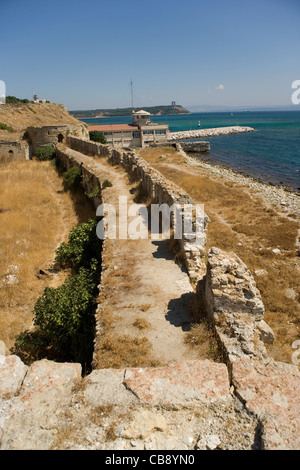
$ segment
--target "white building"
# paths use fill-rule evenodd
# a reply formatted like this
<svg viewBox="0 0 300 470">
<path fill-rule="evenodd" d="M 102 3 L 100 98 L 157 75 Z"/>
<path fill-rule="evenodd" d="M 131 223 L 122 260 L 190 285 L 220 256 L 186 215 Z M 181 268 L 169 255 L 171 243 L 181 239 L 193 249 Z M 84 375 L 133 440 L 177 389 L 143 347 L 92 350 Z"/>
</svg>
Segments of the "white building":
<svg viewBox="0 0 300 470">
<path fill-rule="evenodd" d="M 88 130 L 91 131 L 95 130 L 101 132 L 105 136 L 106 142 L 116 147 L 133 146 L 140 147 L 144 147 L 151 143 L 162 143 L 167 141 L 167 135 L 169 129 L 167 124 L 155 123 L 151 122 L 149 112 L 142 110 L 132 112 L 132 124 L 123 124 L 105 125 L 89 126 Z"/>
</svg>

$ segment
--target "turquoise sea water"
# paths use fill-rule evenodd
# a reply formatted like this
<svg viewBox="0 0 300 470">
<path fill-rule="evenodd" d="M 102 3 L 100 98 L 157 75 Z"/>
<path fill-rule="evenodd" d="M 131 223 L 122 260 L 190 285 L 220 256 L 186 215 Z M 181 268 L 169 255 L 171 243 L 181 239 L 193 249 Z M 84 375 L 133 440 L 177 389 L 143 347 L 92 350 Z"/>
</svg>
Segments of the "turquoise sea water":
<svg viewBox="0 0 300 470">
<path fill-rule="evenodd" d="M 152 116 L 151 121 L 168 123 L 171 132 L 198 129 L 199 120 L 201 129 L 239 125 L 253 127 L 257 132 L 224 136 L 216 136 L 211 138 L 199 139 L 209 141 L 211 149 L 208 153 L 202 154 L 202 158 L 207 161 L 229 167 L 250 176 L 275 184 L 281 184 L 300 192 L 300 111 L 296 111 L 264 112 L 193 113 L 188 115 L 174 116 Z M 85 119 L 84 122 L 101 124 L 114 123 L 130 123 L 130 117 L 115 117 L 113 118 Z"/>
</svg>

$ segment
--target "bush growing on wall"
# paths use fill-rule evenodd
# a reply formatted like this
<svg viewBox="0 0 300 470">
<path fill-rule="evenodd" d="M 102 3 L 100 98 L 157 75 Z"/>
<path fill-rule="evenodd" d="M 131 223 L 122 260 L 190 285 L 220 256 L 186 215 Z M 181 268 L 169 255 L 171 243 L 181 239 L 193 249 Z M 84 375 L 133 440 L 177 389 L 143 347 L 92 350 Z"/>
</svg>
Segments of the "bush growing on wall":
<svg viewBox="0 0 300 470">
<path fill-rule="evenodd" d="M 79 167 L 75 166 L 73 167 L 72 167 L 64 173 L 63 178 L 65 185 L 69 188 L 74 188 L 79 185 L 82 179 L 81 170 Z"/>
<path fill-rule="evenodd" d="M 34 155 L 37 160 L 42 161 L 51 160 L 55 158 L 56 158 L 56 151 L 54 147 L 50 146 L 42 146 L 44 147 L 39 147 L 39 148 L 35 150 Z"/>
<path fill-rule="evenodd" d="M 105 179 L 102 184 L 102 189 L 104 189 L 108 187 L 112 187 L 112 183 L 107 179 Z"/>
<path fill-rule="evenodd" d="M 97 236 L 96 231 L 96 227 L 98 222 L 94 219 L 90 219 L 88 222 L 82 223 L 70 231 L 68 241 L 67 243 L 62 243 L 56 251 L 56 256 L 55 260 L 61 268 L 71 268 L 74 273 L 78 272 L 79 268 L 82 267 L 90 269 L 92 263 L 99 262 L 101 251 L 101 242 Z"/>
</svg>

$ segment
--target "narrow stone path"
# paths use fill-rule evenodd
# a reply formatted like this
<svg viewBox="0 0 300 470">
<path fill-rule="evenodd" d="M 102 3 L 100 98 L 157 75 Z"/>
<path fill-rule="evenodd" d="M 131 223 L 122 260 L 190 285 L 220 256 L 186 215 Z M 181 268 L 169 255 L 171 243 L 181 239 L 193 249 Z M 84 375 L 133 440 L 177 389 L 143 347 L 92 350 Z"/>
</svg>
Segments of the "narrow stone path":
<svg viewBox="0 0 300 470">
<path fill-rule="evenodd" d="M 98 317 L 101 334 L 96 336 L 95 349 L 101 347 L 103 331 L 108 325 L 101 327 L 102 319 L 109 314 L 115 323 L 113 334 L 120 337 L 127 335 L 131 338 L 147 338 L 151 344 L 151 356 L 156 363 L 160 365 L 190 359 L 199 359 L 196 352 L 190 346 L 185 343 L 185 337 L 191 326 L 190 303 L 193 296 L 193 289 L 190 283 L 188 275 L 174 260 L 168 249 L 167 242 L 151 240 L 150 234 L 148 239 L 105 240 L 104 258 L 105 270 L 102 276 L 103 289 L 105 293 L 101 299 L 101 312 Z M 107 178 L 113 185 L 102 190 L 103 202 L 114 205 L 118 214 L 119 196 L 127 196 L 128 206 L 134 203 L 134 189 L 138 183 L 130 184 L 126 173 L 124 169 L 112 166 L 103 158 L 87 157 L 78 152 L 78 157 L 98 176 L 102 183 Z M 102 364 L 96 360 L 98 368 Z"/>
</svg>

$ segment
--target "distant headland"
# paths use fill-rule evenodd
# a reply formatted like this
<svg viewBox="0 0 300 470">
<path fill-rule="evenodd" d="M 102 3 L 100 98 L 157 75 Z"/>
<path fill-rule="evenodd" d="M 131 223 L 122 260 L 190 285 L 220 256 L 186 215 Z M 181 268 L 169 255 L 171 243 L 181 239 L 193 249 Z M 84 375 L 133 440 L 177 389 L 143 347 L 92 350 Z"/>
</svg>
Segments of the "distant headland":
<svg viewBox="0 0 300 470">
<path fill-rule="evenodd" d="M 77 110 L 69 111 L 70 114 L 75 117 L 80 119 L 91 118 L 111 117 L 116 116 L 130 116 L 132 112 L 132 108 L 118 108 L 114 109 L 106 109 L 84 110 Z M 148 107 L 143 107 L 144 110 L 148 112 L 152 115 L 169 115 L 190 114 L 190 111 L 184 108 L 180 105 L 173 104 L 171 105 L 163 105 Z"/>
</svg>

